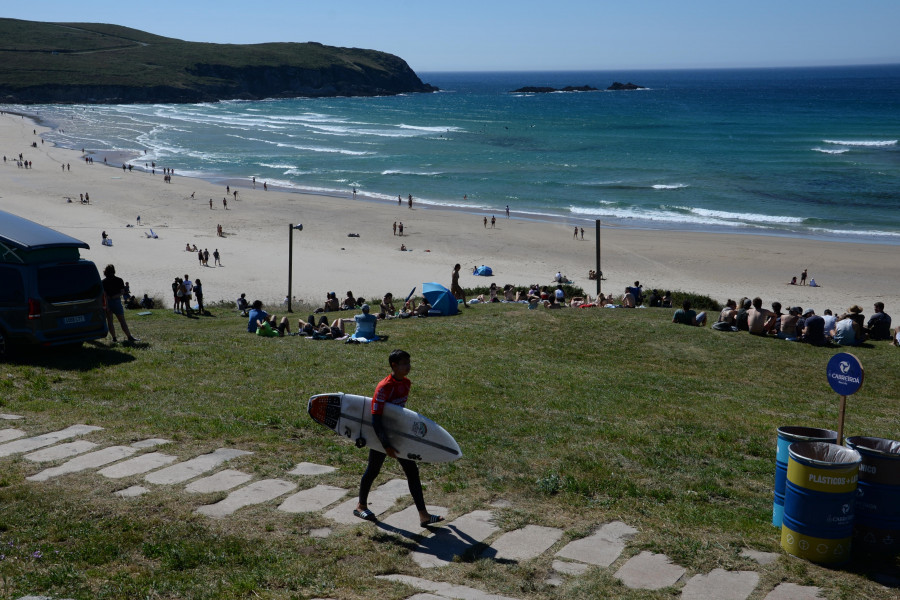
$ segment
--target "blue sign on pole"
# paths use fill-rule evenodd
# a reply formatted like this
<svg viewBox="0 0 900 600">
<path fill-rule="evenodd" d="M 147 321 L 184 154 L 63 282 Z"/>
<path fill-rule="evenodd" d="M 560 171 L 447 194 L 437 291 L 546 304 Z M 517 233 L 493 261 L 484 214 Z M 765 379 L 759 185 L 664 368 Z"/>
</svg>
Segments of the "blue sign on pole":
<svg viewBox="0 0 900 600">
<path fill-rule="evenodd" d="M 863 368 L 860 362 L 853 354 L 847 353 L 837 353 L 829 360 L 826 371 L 828 382 L 834 391 L 841 396 L 846 396 L 851 395 L 858 391 L 862 385 L 864 377 L 864 373 Z"/>
</svg>

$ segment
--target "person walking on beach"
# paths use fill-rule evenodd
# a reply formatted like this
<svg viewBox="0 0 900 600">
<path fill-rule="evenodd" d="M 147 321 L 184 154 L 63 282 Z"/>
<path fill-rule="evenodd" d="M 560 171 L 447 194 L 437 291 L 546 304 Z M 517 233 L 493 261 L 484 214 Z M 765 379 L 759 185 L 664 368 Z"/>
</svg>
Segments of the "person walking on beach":
<svg viewBox="0 0 900 600">
<path fill-rule="evenodd" d="M 223 207 L 226 211 L 227 209 L 227 198 L 225 197 L 223 197 Z"/>
<path fill-rule="evenodd" d="M 402 199 L 401 195 L 398 194 L 398 206 L 401 206 L 402 204 Z"/>
<path fill-rule="evenodd" d="M 458 299 L 462 299 L 464 308 L 470 308 L 466 301 L 464 292 L 459 283 L 459 274 L 461 266 L 458 262 L 454 267 L 451 276 L 451 293 Z"/>
<path fill-rule="evenodd" d="M 507 220 L 509 217 L 510 219 L 510 214 L 509 205 L 507 204 L 505 210 Z"/>
<path fill-rule="evenodd" d="M 491 220 L 491 227 L 492 229 L 495 228 L 496 219 L 494 215 L 492 215 Z"/>
<path fill-rule="evenodd" d="M 122 295 L 125 288 L 125 282 L 120 278 L 115 275 L 115 268 L 112 264 L 108 264 L 104 270 L 104 278 L 102 281 L 102 285 L 106 299 L 107 308 L 106 315 L 109 332 L 112 337 L 113 344 L 117 342 L 117 338 L 113 321 L 113 315 L 115 315 L 119 322 L 121 327 L 127 338 L 128 342 L 134 343 L 141 340 L 136 338 L 131 334 L 125 319 L 124 309 L 122 301 Z"/>
<path fill-rule="evenodd" d="M 208 263 L 209 255 L 208 249 L 205 248 L 203 252 L 203 266 L 208 267 Z"/>
<path fill-rule="evenodd" d="M 584 240 L 584 229 L 583 226 L 580 230 L 581 240 Z"/>
<path fill-rule="evenodd" d="M 220 259 L 220 255 L 218 250 L 217 247 L 214 251 L 213 255 L 214 259 L 214 265 L 217 266 L 221 266 Z"/>
<path fill-rule="evenodd" d="M 407 377 L 411 369 L 411 358 L 409 352 L 398 349 L 391 352 L 388 358 L 391 373 L 381 381 L 377 385 L 371 401 L 371 410 L 373 429 L 384 450 L 383 453 L 370 448 L 367 467 L 361 479 L 358 503 L 353 512 L 354 516 L 364 520 L 377 521 L 376 515 L 368 509 L 367 501 L 369 492 L 382 467 L 387 455 L 398 460 L 406 476 L 410 492 L 418 511 L 420 526 L 427 527 L 444 521 L 442 516 L 429 514 L 425 502 L 418 467 L 414 461 L 400 457 L 387 434 L 383 421 L 384 406 L 388 403 L 405 407 L 412 384 Z"/>
<path fill-rule="evenodd" d="M 393 235 L 396 236 L 397 234 L 397 224 L 396 220 L 393 224 Z"/>
<path fill-rule="evenodd" d="M 399 236 L 403 236 L 404 227 L 402 221 L 399 224 L 398 231 L 399 229 Z"/>
<path fill-rule="evenodd" d="M 483 221 L 483 225 L 486 230 L 487 227 L 487 218 L 488 217 L 484 216 Z"/>
<path fill-rule="evenodd" d="M 578 235 L 578 229 L 577 225 L 574 229 L 573 239 L 577 239 Z"/>
<path fill-rule="evenodd" d="M 807 274 L 807 270 L 805 267 L 801 274 L 800 286 L 801 285 L 806 285 Z"/>
<path fill-rule="evenodd" d="M 211 211 L 213 208 L 213 201 L 211 197 L 209 200 L 209 207 Z"/>
<path fill-rule="evenodd" d="M 408 205 L 409 209 L 412 209 L 413 205 L 413 198 L 411 194 L 409 194 L 408 197 Z"/>
</svg>

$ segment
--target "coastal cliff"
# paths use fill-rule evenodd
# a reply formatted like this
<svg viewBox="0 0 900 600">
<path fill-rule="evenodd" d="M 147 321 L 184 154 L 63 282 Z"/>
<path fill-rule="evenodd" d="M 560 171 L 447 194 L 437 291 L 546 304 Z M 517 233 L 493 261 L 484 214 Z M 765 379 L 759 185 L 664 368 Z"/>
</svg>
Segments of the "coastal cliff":
<svg viewBox="0 0 900 600">
<path fill-rule="evenodd" d="M 315 42 L 242 45 L 187 42 L 114 25 L 77 23 L 45 23 L 0 18 L 0 103 L 188 103 L 236 99 L 251 100 L 269 98 L 395 95 L 403 93 L 432 92 L 438 89 L 422 82 L 405 61 L 394 55 L 372 50 L 324 46 Z"/>
</svg>

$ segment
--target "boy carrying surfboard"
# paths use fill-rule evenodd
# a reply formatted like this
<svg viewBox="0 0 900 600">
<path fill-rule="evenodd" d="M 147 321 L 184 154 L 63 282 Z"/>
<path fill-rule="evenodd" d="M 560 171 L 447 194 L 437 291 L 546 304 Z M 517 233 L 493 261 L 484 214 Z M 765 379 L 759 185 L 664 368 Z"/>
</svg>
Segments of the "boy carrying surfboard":
<svg viewBox="0 0 900 600">
<path fill-rule="evenodd" d="M 365 520 L 376 521 L 376 515 L 368 509 L 367 500 L 370 489 L 381 469 L 386 456 L 397 459 L 405 473 L 411 494 L 419 514 L 421 526 L 426 527 L 443 521 L 443 517 L 429 514 L 425 503 L 417 464 L 412 460 L 400 458 L 388 438 L 382 419 L 385 403 L 405 406 L 412 383 L 407 377 L 411 369 L 411 357 L 407 351 L 396 349 L 389 354 L 389 364 L 392 372 L 378 384 L 372 398 L 371 407 L 373 429 L 384 449 L 384 453 L 369 449 L 368 465 L 361 479 L 358 506 L 352 513 L 357 517 Z"/>
</svg>

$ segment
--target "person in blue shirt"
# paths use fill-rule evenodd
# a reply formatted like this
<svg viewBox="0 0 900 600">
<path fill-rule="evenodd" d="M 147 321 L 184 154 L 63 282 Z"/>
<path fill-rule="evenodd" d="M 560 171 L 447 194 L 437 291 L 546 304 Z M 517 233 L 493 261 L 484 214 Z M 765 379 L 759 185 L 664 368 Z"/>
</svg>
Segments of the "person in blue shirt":
<svg viewBox="0 0 900 600">
<path fill-rule="evenodd" d="M 290 330 L 287 317 L 283 317 L 279 323 L 275 315 L 270 315 L 263 310 L 261 300 L 255 300 L 251 306 L 249 313 L 247 330 L 251 333 L 256 333 L 258 328 L 264 323 L 268 322 L 273 330 L 277 331 L 279 336 L 283 336 L 286 330 L 289 334 Z"/>
</svg>

